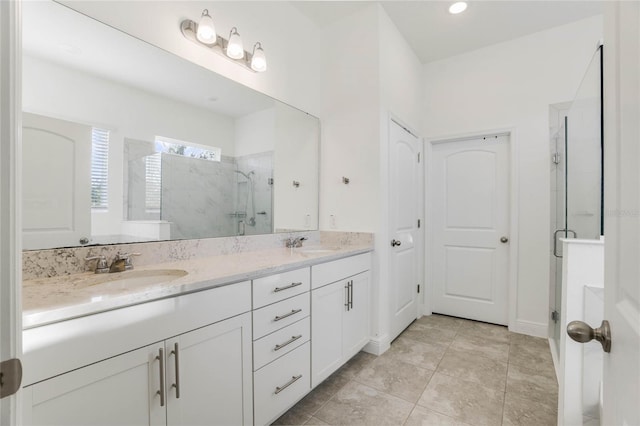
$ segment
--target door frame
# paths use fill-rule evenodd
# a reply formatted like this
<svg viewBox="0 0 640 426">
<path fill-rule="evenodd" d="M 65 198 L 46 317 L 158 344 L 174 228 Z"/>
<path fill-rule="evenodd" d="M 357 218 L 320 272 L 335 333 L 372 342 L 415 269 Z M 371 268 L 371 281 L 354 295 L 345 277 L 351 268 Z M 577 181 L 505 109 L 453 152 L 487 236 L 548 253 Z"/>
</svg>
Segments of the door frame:
<svg viewBox="0 0 640 426">
<path fill-rule="evenodd" d="M 508 325 L 509 330 L 535 335 L 539 335 L 539 326 L 535 324 L 529 324 L 517 321 L 518 250 L 519 245 L 518 224 L 518 198 L 519 176 L 517 164 L 518 155 L 517 132 L 515 127 L 508 127 L 440 136 L 426 138 L 424 155 L 428 160 L 424 162 L 425 192 L 425 231 L 426 235 L 424 247 L 425 261 L 425 289 L 424 294 L 432 295 L 434 290 L 433 279 L 433 268 L 431 263 L 433 258 L 433 226 L 432 219 L 434 206 L 429 203 L 435 191 L 429 178 L 433 168 L 433 146 L 436 144 L 474 139 L 488 135 L 503 134 L 509 136 L 509 188 L 508 192 L 509 198 L 509 253 L 507 295 Z M 425 301 L 424 312 L 425 316 L 433 313 L 432 296 Z"/>
<path fill-rule="evenodd" d="M 22 95 L 21 90 L 22 56 L 21 43 L 21 0 L 0 2 L 0 195 L 0 281 L 0 356 L 3 360 L 13 358 L 22 358 L 22 321 L 21 298 L 22 268 L 21 243 L 21 150 L 20 142 L 21 134 Z M 21 391 L 15 395 L 1 400 L 0 405 L 0 423 L 10 425 L 21 424 Z"/>
</svg>

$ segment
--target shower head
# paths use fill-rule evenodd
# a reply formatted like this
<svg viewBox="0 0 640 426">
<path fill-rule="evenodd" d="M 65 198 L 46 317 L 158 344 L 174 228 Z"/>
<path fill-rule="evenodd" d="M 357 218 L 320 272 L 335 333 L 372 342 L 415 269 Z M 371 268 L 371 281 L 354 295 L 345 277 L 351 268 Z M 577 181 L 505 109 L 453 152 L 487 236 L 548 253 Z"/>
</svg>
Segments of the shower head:
<svg viewBox="0 0 640 426">
<path fill-rule="evenodd" d="M 246 178 L 248 181 L 250 178 L 250 176 L 255 174 L 253 170 L 248 172 L 249 173 L 245 173 L 239 170 L 235 170 L 236 173 L 240 174 Z"/>
</svg>

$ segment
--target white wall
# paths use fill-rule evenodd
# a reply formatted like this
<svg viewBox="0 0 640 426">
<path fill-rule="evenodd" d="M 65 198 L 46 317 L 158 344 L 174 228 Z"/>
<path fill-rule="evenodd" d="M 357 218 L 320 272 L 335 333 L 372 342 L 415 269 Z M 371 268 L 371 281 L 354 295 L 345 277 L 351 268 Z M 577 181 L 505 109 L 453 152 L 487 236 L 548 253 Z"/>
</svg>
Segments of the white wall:
<svg viewBox="0 0 640 426">
<path fill-rule="evenodd" d="M 89 1 L 64 0 L 64 4 L 130 34 L 245 85 L 316 115 L 320 115 L 319 90 L 320 71 L 318 50 L 321 42 L 316 27 L 289 2 L 235 1 L 218 2 L 212 1 Z M 268 70 L 263 73 L 253 73 L 239 66 L 231 61 L 185 39 L 180 32 L 180 22 L 185 19 L 198 21 L 204 8 L 209 10 L 219 33 L 227 38 L 231 27 L 236 26 L 243 39 L 245 50 L 250 50 L 256 41 L 262 42 L 268 62 Z"/>
<path fill-rule="evenodd" d="M 369 350 L 384 351 L 389 344 L 389 323 L 388 230 L 388 121 L 391 115 L 418 131 L 422 115 L 423 83 L 422 68 L 418 59 L 380 5 L 373 4 L 324 28 L 322 38 L 325 42 L 323 54 L 323 101 L 320 229 L 373 232 L 377 235 L 372 278 L 372 303 L 376 308 L 371 319 L 373 337 L 376 343 Z M 348 186 L 342 183 L 343 175 L 351 180 Z"/>
<path fill-rule="evenodd" d="M 550 241 L 549 204 L 550 167 L 548 110 L 550 104 L 572 100 L 602 34 L 602 17 L 591 18 L 425 65 L 424 72 L 426 102 L 423 117 L 423 130 L 427 136 L 436 138 L 501 128 L 514 128 L 516 132 L 511 142 L 517 146 L 517 168 L 519 175 L 518 199 L 516 203 L 518 211 L 519 252 L 517 294 L 514 330 L 527 332 L 546 336 L 548 319 L 549 249 Z"/>
<path fill-rule="evenodd" d="M 275 107 L 242 116 L 235 119 L 235 156 L 242 156 L 275 150 Z"/>
</svg>

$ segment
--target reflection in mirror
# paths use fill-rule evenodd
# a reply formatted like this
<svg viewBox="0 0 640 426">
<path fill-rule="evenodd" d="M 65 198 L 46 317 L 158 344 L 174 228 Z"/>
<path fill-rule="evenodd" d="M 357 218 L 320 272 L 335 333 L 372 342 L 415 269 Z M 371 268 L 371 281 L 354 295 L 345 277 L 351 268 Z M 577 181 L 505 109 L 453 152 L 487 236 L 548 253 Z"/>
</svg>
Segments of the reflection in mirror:
<svg viewBox="0 0 640 426">
<path fill-rule="evenodd" d="M 23 7 L 23 199 L 24 249 L 35 249 L 114 243 L 261 234 L 318 228 L 319 120 L 314 117 L 132 37 L 52 1 L 26 2 Z"/>
</svg>

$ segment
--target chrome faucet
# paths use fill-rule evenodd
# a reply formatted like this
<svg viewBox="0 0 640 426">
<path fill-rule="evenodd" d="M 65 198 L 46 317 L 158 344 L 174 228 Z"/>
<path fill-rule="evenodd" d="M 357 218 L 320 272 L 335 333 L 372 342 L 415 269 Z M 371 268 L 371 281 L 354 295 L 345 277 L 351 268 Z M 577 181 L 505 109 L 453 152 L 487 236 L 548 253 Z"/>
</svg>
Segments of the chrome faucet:
<svg viewBox="0 0 640 426">
<path fill-rule="evenodd" d="M 95 269 L 95 273 L 98 274 L 111 272 L 109 267 L 105 256 L 103 255 L 95 255 L 97 256 L 93 256 L 85 258 L 85 261 L 88 261 L 97 260 Z"/>
<path fill-rule="evenodd" d="M 286 248 L 297 248 L 302 247 L 302 242 L 308 239 L 307 237 L 297 237 L 295 238 L 291 237 L 285 240 L 285 244 Z"/>
<path fill-rule="evenodd" d="M 133 269 L 133 265 L 131 260 L 131 256 L 139 256 L 141 253 L 127 253 L 125 254 L 117 253 L 109 269 L 109 273 L 117 272 L 121 272 Z"/>
</svg>

